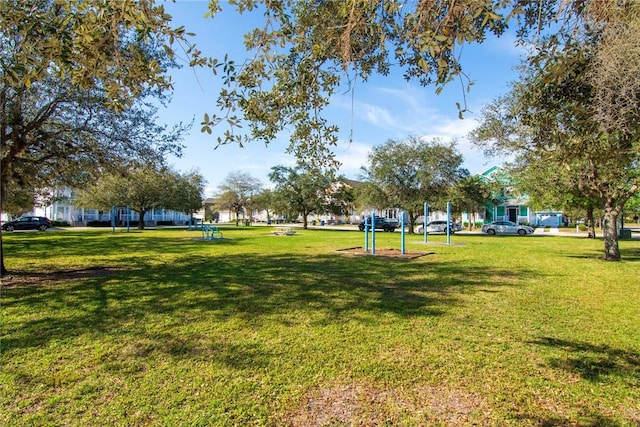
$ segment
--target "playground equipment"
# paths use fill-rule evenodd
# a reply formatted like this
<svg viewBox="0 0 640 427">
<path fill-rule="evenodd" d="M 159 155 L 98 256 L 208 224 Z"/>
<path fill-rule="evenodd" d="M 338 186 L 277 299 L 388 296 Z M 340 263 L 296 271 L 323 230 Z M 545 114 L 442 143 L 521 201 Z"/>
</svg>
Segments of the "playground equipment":
<svg viewBox="0 0 640 427">
<path fill-rule="evenodd" d="M 446 228 L 447 245 L 451 243 L 451 234 L 450 225 L 452 223 L 451 218 L 451 203 L 447 201 L 447 224 L 449 224 Z M 424 202 L 424 224 L 423 228 L 424 242 L 427 243 L 428 241 L 428 234 L 427 227 L 429 210 L 428 203 Z"/>
<path fill-rule="evenodd" d="M 111 220 L 112 232 L 115 233 L 116 221 L 119 213 L 121 213 L 121 210 L 125 209 L 126 223 L 127 232 L 131 231 L 130 230 L 130 224 L 131 210 L 128 206 L 126 207 L 122 207 L 112 206 L 111 213 Z"/>
<path fill-rule="evenodd" d="M 375 256 L 376 242 L 375 236 L 376 232 L 376 216 L 374 212 L 371 216 L 365 219 L 364 230 L 364 237 L 365 241 L 364 244 L 365 252 L 369 252 L 369 231 L 371 234 L 371 254 Z M 404 256 L 405 252 L 405 213 L 401 211 L 401 219 L 400 223 L 401 233 L 400 232 L 401 240 L 401 252 Z"/>
<path fill-rule="evenodd" d="M 371 251 L 371 255 L 375 255 L 376 247 L 376 221 L 381 219 L 374 214 L 371 215 L 365 218 L 364 225 L 364 246 L 365 252 Z M 400 227 L 401 231 L 400 235 L 401 241 L 401 253 L 405 255 L 405 249 L 406 235 L 405 224 L 406 212 L 400 212 Z M 429 209 L 428 203 L 424 202 L 424 225 L 423 229 L 424 239 L 425 244 L 428 242 L 428 233 L 426 224 L 428 223 Z M 451 203 L 447 201 L 447 224 L 451 224 Z M 449 225 L 446 229 L 446 243 L 451 245 L 451 228 Z M 371 243 L 369 243 L 369 233 L 371 233 Z"/>
</svg>

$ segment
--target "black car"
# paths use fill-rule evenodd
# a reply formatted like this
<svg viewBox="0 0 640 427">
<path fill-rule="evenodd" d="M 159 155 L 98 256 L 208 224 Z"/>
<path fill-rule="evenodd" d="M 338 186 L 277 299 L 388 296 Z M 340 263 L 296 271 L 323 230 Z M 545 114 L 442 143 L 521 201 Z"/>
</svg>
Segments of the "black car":
<svg viewBox="0 0 640 427">
<path fill-rule="evenodd" d="M 51 227 L 51 222 L 48 218 L 44 217 L 36 216 L 24 216 L 15 220 L 7 222 L 2 225 L 2 229 L 5 231 L 11 232 L 15 230 L 36 230 L 45 231 Z"/>
<path fill-rule="evenodd" d="M 400 227 L 399 221 L 395 218 L 375 217 L 375 218 L 375 230 L 380 229 L 386 232 L 394 232 L 395 229 Z M 372 220 L 371 217 L 367 217 L 365 220 L 361 221 L 358 227 L 360 231 L 364 231 L 366 227 L 366 229 L 371 231 L 371 224 Z"/>
</svg>

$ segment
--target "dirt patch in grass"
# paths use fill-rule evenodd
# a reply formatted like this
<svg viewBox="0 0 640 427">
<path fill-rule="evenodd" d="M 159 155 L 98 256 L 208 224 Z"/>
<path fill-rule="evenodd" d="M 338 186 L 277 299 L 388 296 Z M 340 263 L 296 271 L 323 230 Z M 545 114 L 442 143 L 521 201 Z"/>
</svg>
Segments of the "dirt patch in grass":
<svg viewBox="0 0 640 427">
<path fill-rule="evenodd" d="M 77 280 L 95 277 L 102 277 L 114 274 L 123 269 L 114 267 L 98 266 L 79 269 L 50 271 L 48 272 L 20 272 L 13 274 L 9 274 L 1 279 L 2 288 L 11 288 L 31 286 L 39 286 L 63 284 L 70 280 Z"/>
<path fill-rule="evenodd" d="M 397 258 L 413 259 L 421 257 L 428 255 L 434 254 L 434 252 L 430 252 L 414 251 L 405 250 L 404 255 L 400 249 L 390 248 L 376 248 L 374 255 L 372 255 L 370 250 L 366 253 L 363 247 L 352 247 L 354 248 L 349 248 L 337 250 L 336 252 L 339 253 L 351 255 L 363 255 Z"/>
<path fill-rule="evenodd" d="M 320 387 L 309 392 L 295 412 L 290 415 L 286 421 L 291 426 L 362 425 L 372 426 L 385 425 L 400 425 L 408 419 L 421 423 L 456 426 L 462 424 L 467 424 L 471 421 L 482 424 L 488 421 L 489 410 L 486 403 L 480 396 L 447 387 L 426 386 L 392 389 L 378 388 L 372 385 L 360 384 L 345 384 L 326 387 Z"/>
<path fill-rule="evenodd" d="M 623 412 L 628 419 L 633 423 L 637 425 L 640 425 L 640 406 L 638 406 L 637 409 L 630 408 L 626 409 L 623 409 Z"/>
</svg>

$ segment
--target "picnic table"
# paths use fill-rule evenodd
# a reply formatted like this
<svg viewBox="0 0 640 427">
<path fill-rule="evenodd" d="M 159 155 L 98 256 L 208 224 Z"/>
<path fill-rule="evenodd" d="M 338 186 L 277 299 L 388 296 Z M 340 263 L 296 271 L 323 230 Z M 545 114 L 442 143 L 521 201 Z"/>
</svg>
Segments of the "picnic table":
<svg viewBox="0 0 640 427">
<path fill-rule="evenodd" d="M 286 236 L 295 235 L 295 233 L 296 233 L 294 229 L 290 227 L 277 227 L 273 232 L 273 234 L 278 235 L 288 235 Z"/>
<path fill-rule="evenodd" d="M 223 235 L 219 228 L 215 226 L 213 226 L 205 225 L 202 230 L 202 235 L 204 240 L 216 240 L 223 239 Z"/>
</svg>

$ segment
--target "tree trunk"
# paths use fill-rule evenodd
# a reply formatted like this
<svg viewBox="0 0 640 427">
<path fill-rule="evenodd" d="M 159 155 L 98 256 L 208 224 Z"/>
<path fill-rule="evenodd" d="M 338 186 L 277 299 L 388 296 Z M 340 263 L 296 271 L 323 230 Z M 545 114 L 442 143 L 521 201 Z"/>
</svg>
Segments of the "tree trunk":
<svg viewBox="0 0 640 427">
<path fill-rule="evenodd" d="M 5 276 L 8 272 L 5 266 L 4 260 L 3 239 L 3 235 L 1 227 L 0 230 L 0 277 Z M 0 179 L 0 202 L 2 201 L 5 195 L 4 183 L 4 179 Z M 4 92 L 2 92 L 2 103 L 3 111 L 5 106 L 4 101 Z M 0 205 L 0 218 L 2 217 L 2 213 L 1 202 Z M 6 171 L 0 169 L 0 175 Z M 4 140 L 1 145 L 4 147 Z M 4 118 L 4 110 L 2 115 Z"/>
<path fill-rule="evenodd" d="M 594 211 L 592 207 L 588 207 L 586 212 L 587 216 L 588 237 L 591 238 L 595 239 L 596 237 L 595 225 L 594 216 Z"/>
<path fill-rule="evenodd" d="M 419 213 L 413 214 L 414 213 L 409 213 L 409 234 L 414 234 L 414 231 L 417 219 L 420 215 Z"/>
<path fill-rule="evenodd" d="M 303 216 L 303 229 L 307 229 L 308 227 L 308 213 L 304 213 Z"/>
<path fill-rule="evenodd" d="M 2 232 L 0 229 L 0 277 L 1 277 L 5 276 L 8 272 L 5 266 L 4 260 L 3 241 Z"/>
<path fill-rule="evenodd" d="M 141 209 L 139 213 L 139 221 L 137 229 L 142 230 L 144 229 L 144 219 L 146 212 L 146 211 Z"/>
<path fill-rule="evenodd" d="M 604 259 L 608 261 L 620 261 L 621 257 L 618 244 L 618 236 L 617 223 L 618 211 L 612 207 L 608 203 L 605 205 L 603 226 L 604 248 L 605 252 Z"/>
</svg>

